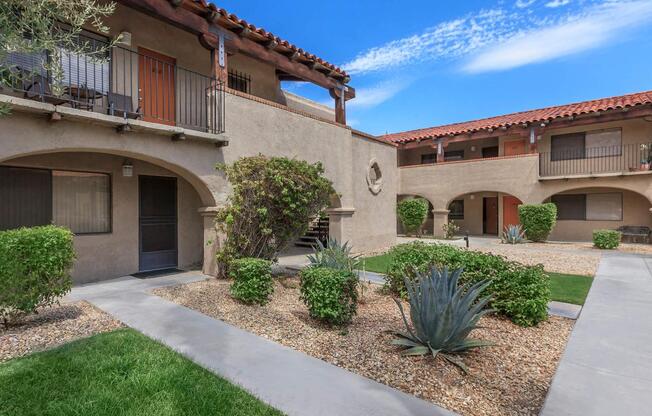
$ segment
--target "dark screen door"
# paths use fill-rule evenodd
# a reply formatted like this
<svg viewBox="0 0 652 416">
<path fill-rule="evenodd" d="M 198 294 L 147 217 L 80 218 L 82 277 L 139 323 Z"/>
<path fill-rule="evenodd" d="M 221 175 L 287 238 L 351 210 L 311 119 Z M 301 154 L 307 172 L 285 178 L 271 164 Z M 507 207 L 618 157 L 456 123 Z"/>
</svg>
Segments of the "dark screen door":
<svg viewBox="0 0 652 416">
<path fill-rule="evenodd" d="M 177 185 L 176 178 L 151 176 L 139 176 L 139 218 L 140 238 L 139 267 L 140 271 L 149 271 L 176 267 L 178 254 L 177 243 Z"/>
</svg>

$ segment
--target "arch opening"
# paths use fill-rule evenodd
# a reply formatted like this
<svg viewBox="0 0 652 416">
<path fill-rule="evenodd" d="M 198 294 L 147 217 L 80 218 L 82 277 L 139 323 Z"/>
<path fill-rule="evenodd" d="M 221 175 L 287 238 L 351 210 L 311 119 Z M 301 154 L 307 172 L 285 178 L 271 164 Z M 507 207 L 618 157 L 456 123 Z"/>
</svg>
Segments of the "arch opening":
<svg viewBox="0 0 652 416">
<path fill-rule="evenodd" d="M 481 191 L 463 194 L 451 199 L 447 204 L 448 215 L 447 222 L 453 223 L 459 227 L 458 233 L 462 236 L 466 234 L 480 236 L 500 236 L 506 226 L 520 224 L 517 207 L 523 203 L 521 199 L 509 193 L 488 191 Z"/>
<path fill-rule="evenodd" d="M 434 224 L 435 220 L 434 207 L 432 203 L 429 199 L 424 197 L 420 195 L 412 194 L 399 194 L 396 201 L 397 205 L 402 201 L 408 199 L 413 199 L 418 198 L 426 200 L 428 203 L 428 209 L 426 218 L 424 222 L 418 231 L 419 235 L 429 236 L 433 236 L 435 233 L 435 228 Z M 400 219 L 397 214 L 396 222 L 397 220 L 397 236 L 405 236 L 406 232 L 404 227 Z"/>
</svg>

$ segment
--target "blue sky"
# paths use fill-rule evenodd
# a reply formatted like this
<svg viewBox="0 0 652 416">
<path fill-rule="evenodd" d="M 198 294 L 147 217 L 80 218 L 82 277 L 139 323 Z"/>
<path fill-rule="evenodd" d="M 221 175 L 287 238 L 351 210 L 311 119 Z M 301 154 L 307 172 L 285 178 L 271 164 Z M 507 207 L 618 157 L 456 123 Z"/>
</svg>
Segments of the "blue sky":
<svg viewBox="0 0 652 416">
<path fill-rule="evenodd" d="M 226 0 L 215 2 L 221 7 L 347 70 L 357 91 L 357 98 L 349 102 L 348 119 L 353 127 L 375 134 L 421 128 L 541 107 L 652 89 L 652 0 L 585 0 L 401 1 L 372 0 L 314 2 L 282 0 L 269 1 L 255 0 L 244 1 Z M 291 91 L 322 102 L 329 100 L 327 92 L 307 84 L 286 85 Z"/>
</svg>

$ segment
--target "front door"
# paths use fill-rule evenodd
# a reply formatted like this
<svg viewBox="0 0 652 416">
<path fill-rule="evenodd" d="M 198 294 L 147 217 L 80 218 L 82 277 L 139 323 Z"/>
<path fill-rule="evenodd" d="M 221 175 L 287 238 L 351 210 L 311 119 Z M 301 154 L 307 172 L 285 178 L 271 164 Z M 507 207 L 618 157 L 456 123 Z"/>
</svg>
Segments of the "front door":
<svg viewBox="0 0 652 416">
<path fill-rule="evenodd" d="M 143 116 L 143 120 L 162 124 L 175 125 L 175 67 L 176 61 L 175 59 L 144 48 L 139 48 L 139 104 L 141 112 Z"/>
<path fill-rule="evenodd" d="M 504 156 L 511 156 L 525 154 L 526 152 L 526 140 L 525 139 L 521 140 L 513 140 L 504 142 L 503 147 L 504 145 Z"/>
<path fill-rule="evenodd" d="M 498 197 L 483 197 L 483 233 L 487 234 L 491 234 L 498 235 Z"/>
<path fill-rule="evenodd" d="M 139 226 L 140 230 L 139 247 L 139 271 L 147 271 L 165 269 L 176 267 L 178 254 L 177 245 L 177 178 L 152 176 L 139 176 Z"/>
<path fill-rule="evenodd" d="M 512 196 L 503 196 L 503 226 L 506 227 L 510 225 L 519 225 L 520 221 L 518 213 L 518 206 L 523 203 L 517 198 Z"/>
</svg>

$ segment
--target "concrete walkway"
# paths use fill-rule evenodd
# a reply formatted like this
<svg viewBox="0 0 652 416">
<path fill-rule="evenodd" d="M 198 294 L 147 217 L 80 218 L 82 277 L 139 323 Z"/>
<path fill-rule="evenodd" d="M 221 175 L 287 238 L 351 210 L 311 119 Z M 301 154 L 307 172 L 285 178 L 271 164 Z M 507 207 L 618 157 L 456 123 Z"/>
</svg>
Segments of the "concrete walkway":
<svg viewBox="0 0 652 416">
<path fill-rule="evenodd" d="M 630 254 L 615 253 L 603 255 L 594 281 L 579 319 L 576 323 L 554 378 L 541 414 L 545 416 L 576 415 L 608 416 L 621 415 L 648 415 L 652 413 L 652 258 Z"/>
<path fill-rule="evenodd" d="M 132 278 L 74 288 L 69 298 L 80 300 L 87 300 L 131 327 L 183 354 L 200 365 L 244 388 L 265 402 L 291 416 L 334 416 L 372 415 L 379 416 L 455 416 L 450 412 L 420 399 L 265 339 L 215 319 L 148 293 L 153 288 L 201 280 L 206 277 L 196 272 L 143 280 Z"/>
</svg>

